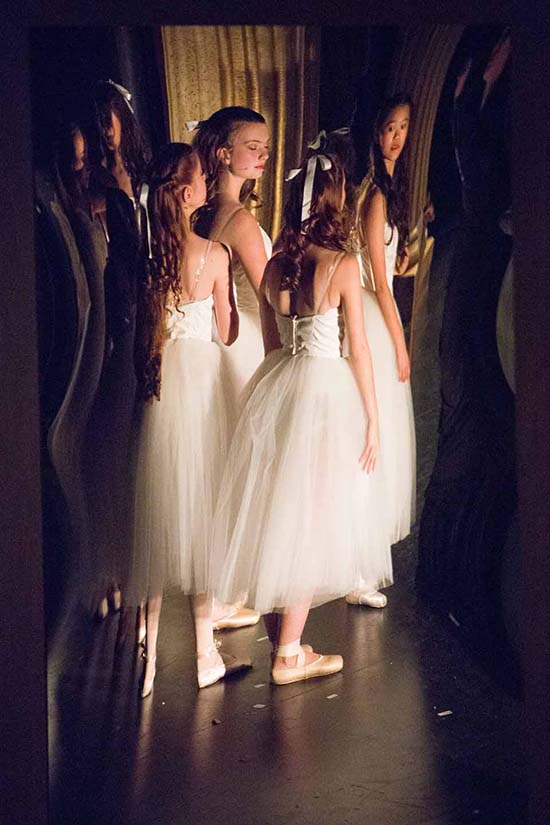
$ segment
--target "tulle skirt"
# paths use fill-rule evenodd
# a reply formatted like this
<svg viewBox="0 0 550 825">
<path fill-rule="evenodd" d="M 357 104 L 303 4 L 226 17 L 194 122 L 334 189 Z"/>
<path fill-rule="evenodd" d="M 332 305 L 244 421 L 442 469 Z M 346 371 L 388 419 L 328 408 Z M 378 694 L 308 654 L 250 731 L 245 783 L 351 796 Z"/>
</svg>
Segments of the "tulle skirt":
<svg viewBox="0 0 550 825">
<path fill-rule="evenodd" d="M 213 529 L 210 589 L 219 600 L 230 602 L 241 592 L 248 591 L 248 604 L 263 613 L 278 609 L 320 604 L 348 593 L 361 577 L 383 587 L 393 582 L 388 527 L 383 514 L 384 486 L 382 473 L 364 474 L 358 461 L 364 447 L 365 416 L 351 368 L 345 359 L 289 355 L 285 350 L 272 351 L 258 369 L 244 393 L 244 407 L 233 438 L 219 494 Z"/>
<path fill-rule="evenodd" d="M 189 594 L 207 591 L 211 526 L 220 483 L 227 459 L 229 442 L 235 419 L 235 396 L 222 367 L 221 351 L 217 343 L 191 339 L 167 341 L 163 352 L 161 398 L 144 405 L 137 441 L 133 560 L 125 601 L 133 604 L 173 586 Z"/>
<path fill-rule="evenodd" d="M 239 306 L 239 334 L 237 340 L 229 347 L 222 345 L 222 359 L 223 367 L 238 396 L 243 391 L 247 383 L 263 360 L 264 356 L 264 350 L 259 311 L 256 303 L 255 309 L 244 309 Z"/>
<path fill-rule="evenodd" d="M 398 380 L 395 349 L 374 292 L 363 289 L 363 298 L 365 327 L 372 358 L 379 412 L 380 444 L 380 463 L 387 486 L 388 496 L 386 505 L 391 527 L 391 542 L 395 543 L 408 535 L 415 517 L 416 493 L 416 447 L 413 406 L 410 382 L 403 383 Z"/>
</svg>

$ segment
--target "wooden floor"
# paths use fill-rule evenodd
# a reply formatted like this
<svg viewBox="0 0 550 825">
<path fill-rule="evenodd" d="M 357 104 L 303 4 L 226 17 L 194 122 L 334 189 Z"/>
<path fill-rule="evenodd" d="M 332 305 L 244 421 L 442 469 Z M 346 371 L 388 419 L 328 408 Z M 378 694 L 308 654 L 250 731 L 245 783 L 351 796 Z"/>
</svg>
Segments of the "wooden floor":
<svg viewBox="0 0 550 825">
<path fill-rule="evenodd" d="M 253 670 L 200 692 L 196 688 L 192 625 L 187 599 L 178 595 L 166 599 L 162 614 L 156 681 L 152 696 L 139 700 L 139 682 L 143 665 L 136 646 L 133 614 L 115 613 L 98 625 L 82 614 L 68 617 L 49 658 L 51 825 L 211 825 L 340 825 L 369 822 L 378 825 L 522 825 L 526 822 L 523 760 L 518 702 L 495 682 L 467 652 L 452 624 L 434 616 L 414 595 L 415 533 L 394 551 L 395 584 L 388 592 L 389 606 L 383 611 L 352 607 L 339 600 L 312 611 L 304 637 L 322 651 L 344 655 L 344 672 L 330 677 L 278 688 L 269 685 L 269 646 L 262 623 L 250 629 L 220 633 L 225 650 L 253 655 Z M 413 374 L 419 455 L 419 508 L 435 453 L 438 407 L 437 340 L 446 269 L 445 255 L 436 253 L 432 270 L 428 310 L 416 330 L 423 336 Z"/>
</svg>

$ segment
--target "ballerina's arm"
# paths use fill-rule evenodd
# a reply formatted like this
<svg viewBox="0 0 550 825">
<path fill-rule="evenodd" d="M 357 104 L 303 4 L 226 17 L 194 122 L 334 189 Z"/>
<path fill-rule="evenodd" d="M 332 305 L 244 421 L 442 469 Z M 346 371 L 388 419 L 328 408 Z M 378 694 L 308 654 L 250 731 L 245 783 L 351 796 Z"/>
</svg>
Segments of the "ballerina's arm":
<svg viewBox="0 0 550 825">
<path fill-rule="evenodd" d="M 230 345 L 237 339 L 239 328 L 239 318 L 234 296 L 230 252 L 224 245 L 216 243 L 213 248 L 214 266 L 217 273 L 214 282 L 213 289 L 214 309 L 218 333 L 221 341 L 226 345 Z"/>
<path fill-rule="evenodd" d="M 372 197 L 366 213 L 364 230 L 376 292 L 375 293 L 385 322 L 395 347 L 397 362 L 398 377 L 401 382 L 407 381 L 410 376 L 410 363 L 402 327 L 398 317 L 397 308 L 387 281 L 385 259 L 385 243 L 384 238 L 386 217 L 384 197 L 380 191 L 376 191 Z"/>
<path fill-rule="evenodd" d="M 349 345 L 349 355 L 348 359 L 354 375 L 365 411 L 367 422 L 365 442 L 364 448 L 359 460 L 364 470 L 370 472 L 374 469 L 379 449 L 378 418 L 378 410 L 370 350 L 365 332 L 362 297 L 362 291 L 357 260 L 354 255 L 346 255 L 336 271 L 332 285 L 339 290 L 344 313 Z"/>
<path fill-rule="evenodd" d="M 233 253 L 237 255 L 251 285 L 258 295 L 264 271 L 268 260 L 259 225 L 254 217 L 245 209 L 240 209 L 231 217 L 223 231 L 221 239 L 231 247 Z"/>
</svg>

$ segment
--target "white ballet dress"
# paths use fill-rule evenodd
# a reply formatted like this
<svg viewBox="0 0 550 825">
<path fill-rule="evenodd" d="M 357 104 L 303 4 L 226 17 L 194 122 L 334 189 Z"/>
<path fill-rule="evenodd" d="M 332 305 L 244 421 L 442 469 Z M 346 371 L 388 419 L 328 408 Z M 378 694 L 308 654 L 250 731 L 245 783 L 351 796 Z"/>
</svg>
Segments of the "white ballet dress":
<svg viewBox="0 0 550 825">
<path fill-rule="evenodd" d="M 228 372 L 238 397 L 264 358 L 264 350 L 259 309 L 258 299 L 239 260 L 234 258 L 232 270 L 236 300 L 239 316 L 239 334 L 237 339 L 231 347 L 222 346 L 223 360 L 224 366 Z M 271 258 L 272 250 L 272 245 L 269 237 L 260 225 L 260 230 L 267 258 Z"/>
<path fill-rule="evenodd" d="M 231 602 L 242 592 L 248 592 L 247 604 L 263 613 L 297 606 L 318 605 L 348 593 L 362 576 L 380 587 L 392 584 L 391 554 L 385 521 L 379 517 L 382 490 L 378 472 L 367 475 L 358 462 L 364 446 L 366 421 L 361 399 L 349 362 L 341 354 L 341 317 L 336 306 L 321 314 L 298 317 L 276 316 L 282 347 L 270 353 L 255 374 L 244 392 L 244 406 L 233 438 L 214 519 L 210 589 L 220 601 Z"/>
<path fill-rule="evenodd" d="M 169 305 L 166 337 L 162 357 L 160 400 L 153 399 L 144 405 L 137 443 L 133 561 L 125 601 L 133 605 L 170 587 L 176 587 L 187 593 L 203 593 L 207 588 L 209 537 L 220 482 L 227 457 L 230 438 L 235 422 L 233 395 L 222 367 L 220 346 L 212 340 L 213 314 L 213 295 L 197 300 L 178 307 Z M 208 258 L 208 250 L 200 264 Z"/>
<path fill-rule="evenodd" d="M 372 358 L 379 414 L 380 448 L 380 467 L 385 478 L 388 498 L 385 506 L 388 514 L 392 544 L 408 536 L 415 517 L 416 495 L 416 445 L 413 406 L 410 382 L 399 382 L 395 347 L 383 317 L 376 295 L 375 287 L 367 256 L 358 254 L 362 283 L 365 327 Z M 393 279 L 395 268 L 398 240 L 398 232 L 385 224 L 385 265 L 387 282 L 393 297 Z M 399 311 L 396 306 L 397 315 L 400 321 Z"/>
</svg>

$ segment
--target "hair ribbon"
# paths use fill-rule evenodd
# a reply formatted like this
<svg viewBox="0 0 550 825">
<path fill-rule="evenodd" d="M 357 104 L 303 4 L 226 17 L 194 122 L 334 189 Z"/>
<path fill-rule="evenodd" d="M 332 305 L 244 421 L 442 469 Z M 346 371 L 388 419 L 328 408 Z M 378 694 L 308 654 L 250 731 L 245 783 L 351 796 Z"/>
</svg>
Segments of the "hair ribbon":
<svg viewBox="0 0 550 825">
<path fill-rule="evenodd" d="M 307 163 L 305 180 L 302 199 L 301 223 L 307 220 L 311 211 L 311 203 L 314 180 L 317 163 L 321 166 L 322 171 L 326 171 L 332 168 L 332 162 L 326 155 L 320 154 L 314 154 L 309 159 Z M 290 169 L 285 181 L 290 181 L 302 172 L 302 168 Z M 310 143 L 310 149 L 314 147 Z"/>
<path fill-rule="evenodd" d="M 135 114 L 134 110 L 130 102 L 132 98 L 132 95 L 126 88 L 110 79 L 108 79 L 107 83 L 114 87 L 124 99 L 131 113 Z"/>
<path fill-rule="evenodd" d="M 186 131 L 193 131 L 200 127 L 203 123 L 205 121 L 199 120 L 188 120 L 190 121 L 185 121 L 184 124 Z"/>
</svg>

